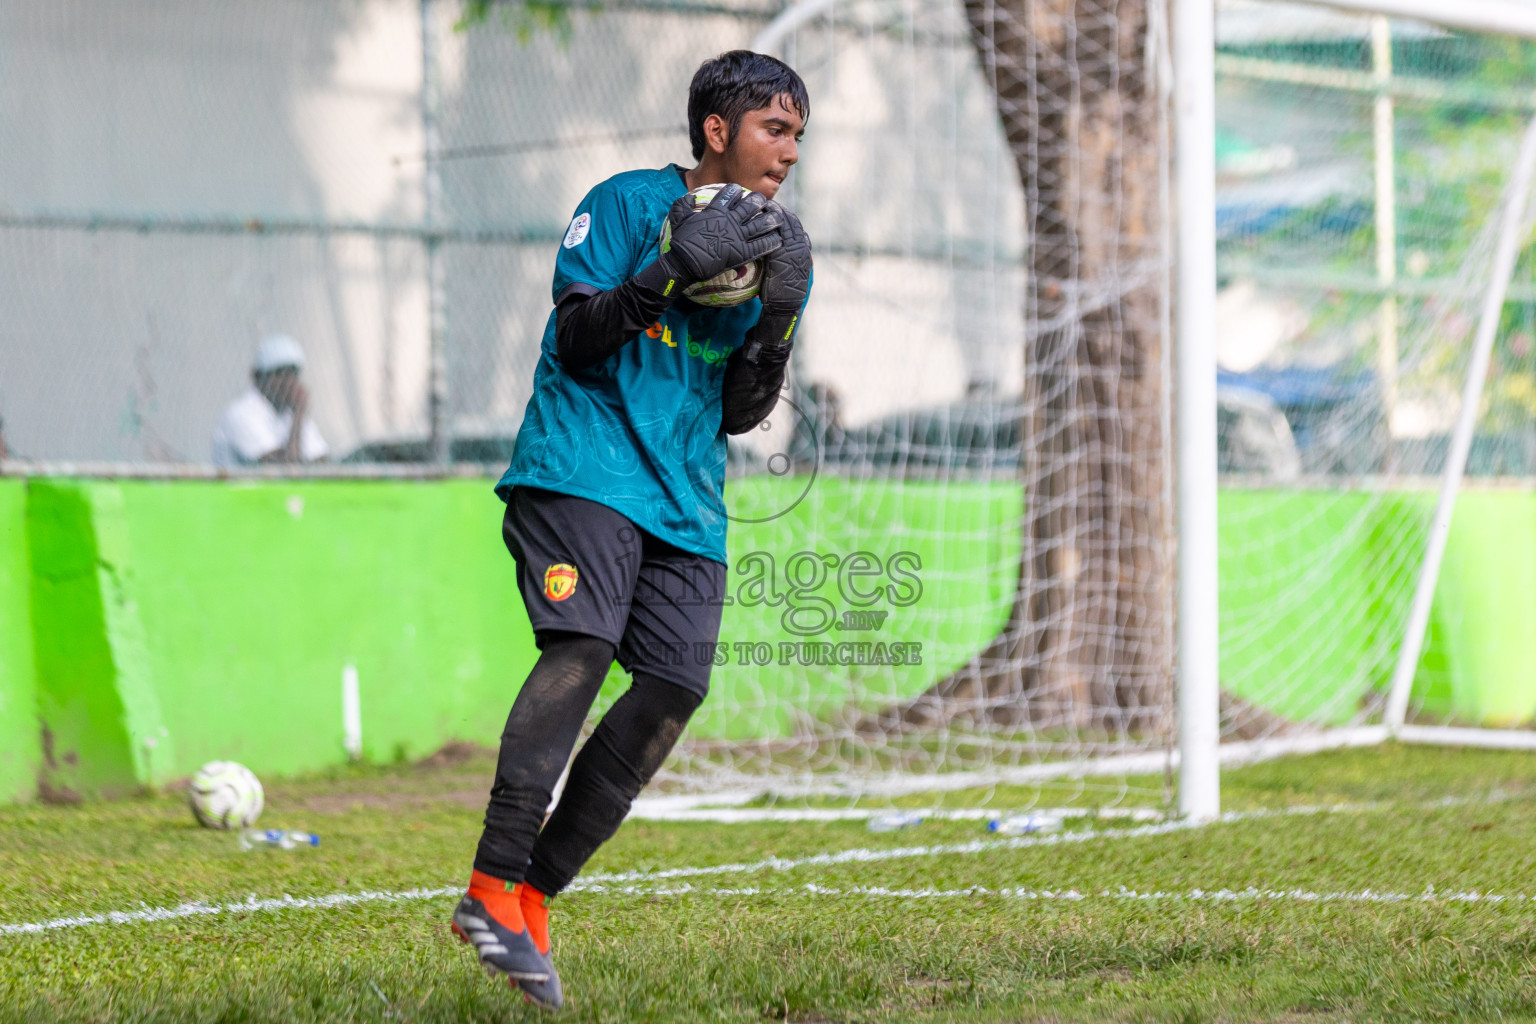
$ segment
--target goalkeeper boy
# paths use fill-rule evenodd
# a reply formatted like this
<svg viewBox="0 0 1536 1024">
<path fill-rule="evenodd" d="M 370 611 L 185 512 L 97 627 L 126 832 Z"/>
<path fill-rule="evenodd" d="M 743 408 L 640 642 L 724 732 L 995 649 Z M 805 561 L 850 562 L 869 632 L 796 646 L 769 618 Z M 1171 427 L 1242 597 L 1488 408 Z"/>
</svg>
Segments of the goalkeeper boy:
<svg viewBox="0 0 1536 1024">
<path fill-rule="evenodd" d="M 693 652 L 717 641 L 726 582 L 723 486 L 727 434 L 740 434 L 763 422 L 776 403 L 811 278 L 811 247 L 796 217 L 771 201 L 795 162 L 810 103 L 801 78 L 780 60 L 736 50 L 703 63 L 691 81 L 687 119 L 695 166 L 625 172 L 596 186 L 580 204 L 556 257 L 551 314 L 511 464 L 496 489 L 506 503 L 503 533 L 541 654 L 513 704 L 501 741 L 497 770 L 468 890 L 453 914 L 453 928 L 492 973 L 506 974 L 535 1004 L 561 1006 L 562 988 L 550 958 L 548 905 L 619 826 L 640 790 L 658 769 L 707 691 L 711 664 Z M 766 265 L 758 298 L 730 308 L 703 308 L 681 296 L 685 287 L 761 257 Z M 634 677 L 574 760 L 561 800 L 540 830 L 553 790 L 614 658 Z M 690 192 L 713 182 L 727 184 L 705 208 L 695 212 Z M 658 246 L 664 222 L 671 226 L 668 249 Z"/>
</svg>

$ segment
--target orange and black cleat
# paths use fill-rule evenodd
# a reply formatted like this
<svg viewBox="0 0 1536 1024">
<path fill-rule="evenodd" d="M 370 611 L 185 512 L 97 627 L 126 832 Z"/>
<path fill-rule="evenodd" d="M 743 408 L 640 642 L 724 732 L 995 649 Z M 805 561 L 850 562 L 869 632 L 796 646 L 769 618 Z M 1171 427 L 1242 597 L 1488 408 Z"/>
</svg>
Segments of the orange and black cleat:
<svg viewBox="0 0 1536 1024">
<path fill-rule="evenodd" d="M 518 884 L 515 889 L 527 929 L 548 970 L 548 976 L 544 981 L 526 980 L 518 983 L 530 1001 L 547 1008 L 558 1009 L 563 1003 L 563 992 L 560 980 L 551 960 L 552 946 L 548 928 L 549 906 L 553 899 L 524 882 Z"/>
<path fill-rule="evenodd" d="M 524 900 L 519 892 L 521 884 L 512 885 L 475 870 L 468 890 L 453 913 L 451 930 L 463 941 L 475 947 L 481 963 L 490 975 L 504 975 L 522 990 L 528 1000 L 546 1008 L 558 1008 L 561 1004 L 560 986 L 546 955 L 549 947 L 544 918 L 540 919 L 544 950 L 540 951 L 523 913 Z"/>
</svg>

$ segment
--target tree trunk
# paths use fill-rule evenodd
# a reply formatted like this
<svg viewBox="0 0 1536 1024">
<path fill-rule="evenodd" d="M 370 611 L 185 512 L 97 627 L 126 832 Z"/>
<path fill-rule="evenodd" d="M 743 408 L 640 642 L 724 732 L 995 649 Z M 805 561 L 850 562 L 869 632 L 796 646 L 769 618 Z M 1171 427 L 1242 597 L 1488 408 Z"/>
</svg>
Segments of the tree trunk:
<svg viewBox="0 0 1536 1024">
<path fill-rule="evenodd" d="M 1006 628 L 972 661 L 898 713 L 904 723 L 934 723 L 968 716 L 979 722 L 1122 732 L 1156 727 L 1168 706 L 1172 653 L 1168 613 L 1172 599 L 1163 492 L 1165 450 L 1161 426 L 1160 110 L 1147 63 L 1148 5 L 1161 0 L 964 0 L 973 42 L 991 86 L 1026 195 L 1029 275 L 1025 290 L 1025 520 L 1020 580 Z"/>
</svg>

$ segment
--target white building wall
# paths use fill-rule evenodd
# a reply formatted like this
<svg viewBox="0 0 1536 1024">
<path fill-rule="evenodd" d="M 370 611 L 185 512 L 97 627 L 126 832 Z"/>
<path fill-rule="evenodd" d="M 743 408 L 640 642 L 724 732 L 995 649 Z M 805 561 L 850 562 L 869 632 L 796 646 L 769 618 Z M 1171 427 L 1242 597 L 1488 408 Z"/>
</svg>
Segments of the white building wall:
<svg viewBox="0 0 1536 1024">
<path fill-rule="evenodd" d="M 244 386 L 250 355 L 263 333 L 286 330 L 307 346 L 315 416 L 338 453 L 366 439 L 425 436 L 429 347 L 424 244 L 408 233 L 288 231 L 303 224 L 420 225 L 424 192 L 419 4 L 413 0 L 253 0 L 243 3 L 0 0 L 0 309 L 0 410 L 13 451 L 32 458 L 203 461 L 220 408 Z M 813 111 L 801 166 L 782 198 L 801 212 L 818 249 L 818 274 L 797 374 L 839 388 L 850 422 L 960 397 L 969 380 L 989 379 L 1005 392 L 1019 389 L 1021 194 L 956 6 L 936 1 L 912 7 L 882 3 L 851 5 L 834 32 L 812 26 L 797 37 L 795 59 L 812 91 Z M 500 22 L 456 32 L 457 5 L 437 4 L 443 211 L 449 228 L 499 237 L 445 242 L 448 389 L 459 428 L 516 429 L 547 314 L 553 252 L 573 208 L 590 185 L 624 169 L 690 161 L 684 125 L 687 85 L 700 60 L 748 42 L 764 21 L 725 13 L 575 12 L 565 27 L 524 38 Z M 37 226 L 40 216 L 140 218 L 150 231 Z M 172 220 L 186 227 L 261 221 L 269 230 L 228 233 L 165 229 Z"/>
</svg>

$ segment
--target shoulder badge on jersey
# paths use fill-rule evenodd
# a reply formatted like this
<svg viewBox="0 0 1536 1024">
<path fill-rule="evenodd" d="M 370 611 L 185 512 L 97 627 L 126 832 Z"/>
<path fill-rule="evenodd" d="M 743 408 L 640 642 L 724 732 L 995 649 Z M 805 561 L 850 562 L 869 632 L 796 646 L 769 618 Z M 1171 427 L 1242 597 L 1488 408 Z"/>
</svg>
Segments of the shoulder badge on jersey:
<svg viewBox="0 0 1536 1024">
<path fill-rule="evenodd" d="M 591 226 L 592 218 L 590 212 L 583 212 L 573 219 L 564 238 L 563 247 L 569 249 L 581 244 L 587 236 Z"/>
<path fill-rule="evenodd" d="M 573 564 L 557 563 L 549 566 L 544 575 L 544 594 L 550 600 L 556 602 L 564 601 L 574 593 L 578 580 L 578 570 Z"/>
</svg>

